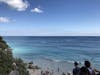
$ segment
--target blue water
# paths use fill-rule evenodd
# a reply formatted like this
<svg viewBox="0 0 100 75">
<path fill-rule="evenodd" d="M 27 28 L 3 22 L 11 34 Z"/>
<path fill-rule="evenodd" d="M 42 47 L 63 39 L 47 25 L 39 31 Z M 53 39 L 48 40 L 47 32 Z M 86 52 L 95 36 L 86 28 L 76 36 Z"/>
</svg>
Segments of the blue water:
<svg viewBox="0 0 100 75">
<path fill-rule="evenodd" d="M 74 37 L 69 36 L 65 37 L 40 37 L 24 36 L 9 36 L 4 37 L 4 38 L 13 50 L 13 53 L 15 57 L 20 57 L 24 59 L 31 60 L 33 60 L 39 58 L 45 58 L 53 60 L 66 61 L 78 61 L 83 62 L 85 60 L 89 60 L 97 66 L 100 66 L 100 37 L 85 37 L 87 36 L 82 37 L 78 36 Z"/>
</svg>

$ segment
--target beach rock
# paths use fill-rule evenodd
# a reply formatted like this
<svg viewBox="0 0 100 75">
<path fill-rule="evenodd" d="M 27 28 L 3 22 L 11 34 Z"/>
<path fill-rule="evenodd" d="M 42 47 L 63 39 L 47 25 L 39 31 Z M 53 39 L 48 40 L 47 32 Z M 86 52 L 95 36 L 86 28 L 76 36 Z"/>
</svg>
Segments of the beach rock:
<svg viewBox="0 0 100 75">
<path fill-rule="evenodd" d="M 12 71 L 11 71 L 9 75 L 19 75 L 19 72 L 16 70 Z"/>
</svg>

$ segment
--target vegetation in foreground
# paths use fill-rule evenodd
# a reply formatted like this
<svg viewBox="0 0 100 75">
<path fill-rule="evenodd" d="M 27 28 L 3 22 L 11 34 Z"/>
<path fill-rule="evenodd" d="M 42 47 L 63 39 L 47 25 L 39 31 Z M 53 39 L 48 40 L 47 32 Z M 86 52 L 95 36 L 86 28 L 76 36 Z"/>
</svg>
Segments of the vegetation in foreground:
<svg viewBox="0 0 100 75">
<path fill-rule="evenodd" d="M 13 63 L 16 63 L 17 70 L 19 73 L 19 75 L 27 75 L 26 71 L 27 73 L 26 68 L 25 66 L 27 65 L 19 58 L 15 58 L 13 57 L 12 50 L 8 45 L 3 39 L 0 35 L 0 75 L 7 75 L 12 71 L 14 70 Z"/>
</svg>

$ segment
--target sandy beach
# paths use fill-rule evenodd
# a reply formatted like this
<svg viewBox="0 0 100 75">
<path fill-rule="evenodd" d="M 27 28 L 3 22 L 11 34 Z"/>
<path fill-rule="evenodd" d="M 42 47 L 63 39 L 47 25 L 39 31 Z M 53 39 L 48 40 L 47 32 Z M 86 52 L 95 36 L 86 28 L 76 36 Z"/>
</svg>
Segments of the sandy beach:
<svg viewBox="0 0 100 75">
<path fill-rule="evenodd" d="M 53 61 L 45 59 L 35 59 L 33 62 L 33 66 L 36 65 L 40 67 L 40 69 L 28 69 L 30 75 L 41 75 L 41 71 L 45 72 L 48 71 L 50 72 L 48 73 L 53 73 L 53 75 L 62 75 L 62 73 L 65 73 L 67 75 L 67 73 L 72 73 L 72 70 L 74 66 L 73 63 L 69 62 L 63 62 L 57 61 Z"/>
<path fill-rule="evenodd" d="M 74 66 L 73 62 L 69 61 L 54 61 L 46 59 L 37 59 L 33 60 L 33 66 L 34 66 L 38 65 L 37 66 L 41 68 L 39 69 L 28 69 L 30 75 L 41 75 L 41 72 L 45 72 L 48 71 L 49 73 L 49 75 L 62 75 L 64 73 L 67 75 L 69 72 L 70 74 L 71 75 L 72 75 L 72 71 L 74 67 Z M 80 62 L 79 64 L 79 67 L 83 66 Z"/>
</svg>

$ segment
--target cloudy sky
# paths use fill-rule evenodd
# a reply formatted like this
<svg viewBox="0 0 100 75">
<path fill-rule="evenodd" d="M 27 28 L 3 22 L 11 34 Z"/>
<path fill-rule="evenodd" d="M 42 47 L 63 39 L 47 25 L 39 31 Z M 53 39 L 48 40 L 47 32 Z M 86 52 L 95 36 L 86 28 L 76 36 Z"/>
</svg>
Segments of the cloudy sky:
<svg viewBox="0 0 100 75">
<path fill-rule="evenodd" d="M 100 36 L 100 0 L 0 0 L 0 35 L 11 36 L 84 36 Z"/>
</svg>

